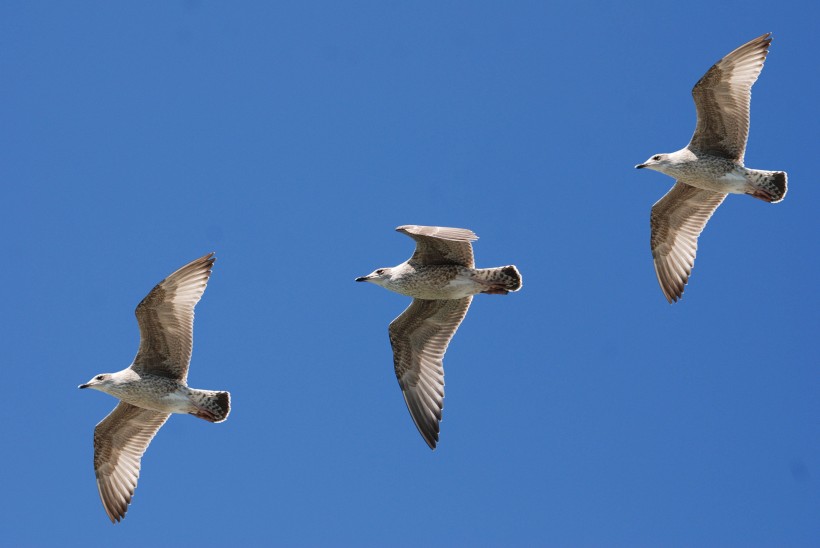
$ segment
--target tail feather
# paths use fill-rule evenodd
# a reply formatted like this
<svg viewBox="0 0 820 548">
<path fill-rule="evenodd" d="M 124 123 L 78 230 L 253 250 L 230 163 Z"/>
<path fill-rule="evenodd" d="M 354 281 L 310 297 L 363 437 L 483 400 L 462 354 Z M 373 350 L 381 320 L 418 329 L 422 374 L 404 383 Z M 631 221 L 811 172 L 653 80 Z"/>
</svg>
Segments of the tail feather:
<svg viewBox="0 0 820 548">
<path fill-rule="evenodd" d="M 760 172 L 758 177 L 753 179 L 753 190 L 750 194 L 754 197 L 768 202 L 775 203 L 783 200 L 787 192 L 787 176 L 786 172 Z"/>
<path fill-rule="evenodd" d="M 195 411 L 191 414 L 210 422 L 217 423 L 226 420 L 230 412 L 230 393 L 225 391 L 217 391 L 219 392 L 201 390 L 196 392 L 192 400 L 196 407 Z"/>
<path fill-rule="evenodd" d="M 774 172 L 771 180 L 773 185 L 776 190 L 774 202 L 778 202 L 784 199 L 787 192 L 787 176 L 786 172 Z"/>
<path fill-rule="evenodd" d="M 495 294 L 506 294 L 511 291 L 518 291 L 522 286 L 522 278 L 517 268 L 512 264 L 507 266 L 484 269 L 478 271 L 480 279 L 489 287 L 482 293 Z"/>
</svg>

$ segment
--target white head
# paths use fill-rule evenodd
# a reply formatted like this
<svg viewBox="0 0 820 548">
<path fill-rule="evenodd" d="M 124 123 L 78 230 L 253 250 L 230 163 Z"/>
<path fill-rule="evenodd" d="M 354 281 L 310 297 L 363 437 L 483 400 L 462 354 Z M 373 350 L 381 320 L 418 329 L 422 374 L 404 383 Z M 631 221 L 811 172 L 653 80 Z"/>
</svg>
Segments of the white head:
<svg viewBox="0 0 820 548">
<path fill-rule="evenodd" d="M 656 154 L 650 158 L 644 163 L 636 165 L 635 168 L 638 169 L 647 168 L 664 173 L 666 167 L 671 165 L 670 156 L 669 154 Z"/>
<path fill-rule="evenodd" d="M 78 386 L 81 389 L 89 388 L 108 393 L 112 393 L 112 389 L 117 383 L 114 374 L 99 374 L 86 383 Z"/>
<path fill-rule="evenodd" d="M 360 282 L 370 282 L 384 287 L 390 281 L 392 274 L 392 268 L 387 267 L 385 268 L 380 268 L 366 276 L 356 278 L 355 281 Z"/>
</svg>

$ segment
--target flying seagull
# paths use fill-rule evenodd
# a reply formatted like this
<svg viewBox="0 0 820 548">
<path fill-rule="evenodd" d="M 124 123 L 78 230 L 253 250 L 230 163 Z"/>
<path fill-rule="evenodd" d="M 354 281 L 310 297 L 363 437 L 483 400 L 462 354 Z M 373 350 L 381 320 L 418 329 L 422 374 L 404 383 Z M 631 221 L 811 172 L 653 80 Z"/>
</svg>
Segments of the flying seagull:
<svg viewBox="0 0 820 548">
<path fill-rule="evenodd" d="M 676 183 L 668 193 L 651 208 L 651 245 L 655 269 L 662 291 L 671 304 L 681 297 L 694 264 L 698 237 L 712 214 L 728 194 L 747 194 L 767 202 L 776 203 L 783 199 L 787 191 L 787 176 L 786 172 L 749 169 L 744 166 L 744 155 L 749 129 L 751 88 L 761 72 L 771 39 L 771 33 L 767 33 L 734 50 L 709 69 L 692 90 L 697 113 L 697 126 L 689 144 L 677 152 L 655 155 L 635 168 L 647 168 L 664 173 L 676 179 Z"/>
<path fill-rule="evenodd" d="M 230 412 L 230 393 L 189 388 L 186 381 L 192 351 L 194 308 L 204 292 L 215 260 L 214 254 L 210 253 L 184 266 L 156 285 L 137 307 L 135 312 L 140 330 L 140 346 L 132 364 L 122 371 L 97 375 L 79 389 L 90 388 L 110 394 L 120 400 L 114 410 L 96 426 L 94 434 L 94 465 L 98 489 L 105 510 L 113 524 L 124 518 L 138 481 L 141 457 L 156 433 L 172 413 L 190 414 L 211 422 L 223 422 Z"/>
<path fill-rule="evenodd" d="M 413 297 L 410 306 L 389 325 L 389 336 L 393 351 L 395 371 L 407 406 L 418 430 L 431 449 L 435 449 L 438 439 L 444 395 L 443 357 L 449 343 L 466 314 L 473 296 L 478 293 L 501 294 L 519 290 L 522 285 L 521 275 L 514 265 L 476 270 L 471 243 L 478 237 L 469 229 L 407 225 L 396 228 L 416 241 L 415 253 L 406 262 L 391 268 L 381 268 L 366 276 L 356 278 L 356 282 L 370 282 L 401 294 Z"/>
</svg>

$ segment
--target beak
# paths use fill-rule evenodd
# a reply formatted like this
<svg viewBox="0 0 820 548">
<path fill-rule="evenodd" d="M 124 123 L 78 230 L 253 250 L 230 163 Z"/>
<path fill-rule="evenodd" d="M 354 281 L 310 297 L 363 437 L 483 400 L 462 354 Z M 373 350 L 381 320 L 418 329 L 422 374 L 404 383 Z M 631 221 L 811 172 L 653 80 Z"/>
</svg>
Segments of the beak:
<svg viewBox="0 0 820 548">
<path fill-rule="evenodd" d="M 364 277 L 359 277 L 355 278 L 355 281 L 358 282 L 363 282 L 368 280 L 370 278 L 367 276 L 362 276 Z"/>
<path fill-rule="evenodd" d="M 87 384 L 83 384 L 78 386 L 79 389 L 84 389 L 89 387 L 91 385 Z"/>
<path fill-rule="evenodd" d="M 646 164 L 639 164 L 634 167 L 637 169 L 645 168 L 646 166 Z"/>
</svg>

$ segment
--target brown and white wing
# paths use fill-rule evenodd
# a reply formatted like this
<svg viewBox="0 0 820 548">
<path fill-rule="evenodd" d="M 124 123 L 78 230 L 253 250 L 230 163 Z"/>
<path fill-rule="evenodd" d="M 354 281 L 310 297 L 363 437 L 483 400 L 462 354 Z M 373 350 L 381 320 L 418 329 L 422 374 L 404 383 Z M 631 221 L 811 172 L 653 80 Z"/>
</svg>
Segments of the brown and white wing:
<svg viewBox="0 0 820 548">
<path fill-rule="evenodd" d="M 389 325 L 389 335 L 393 351 L 395 372 L 409 411 L 420 433 L 432 450 L 436 447 L 442 413 L 444 394 L 443 358 L 449 343 L 466 314 L 473 297 L 454 300 L 428 300 L 414 299 L 409 307 Z"/>
<path fill-rule="evenodd" d="M 695 86 L 692 92 L 697 112 L 697 126 L 688 147 L 698 152 L 743 161 L 749 129 L 751 88 L 761 72 L 771 39 L 771 34 L 767 33 L 734 50 L 711 67 Z"/>
<path fill-rule="evenodd" d="M 138 482 L 141 458 L 156 433 L 168 418 L 170 414 L 140 408 L 121 401 L 114 410 L 96 426 L 94 434 L 94 465 L 98 489 L 105 510 L 112 523 L 117 522 L 124 518 Z"/>
<path fill-rule="evenodd" d="M 416 241 L 416 249 L 410 261 L 419 263 L 423 265 L 459 265 L 474 268 L 474 260 L 471 242 L 479 239 L 471 230 L 458 228 L 405 225 L 397 228 L 396 230 L 408 235 Z"/>
<path fill-rule="evenodd" d="M 651 246 L 656 274 L 662 290 L 667 299 L 671 303 L 676 302 L 682 295 L 695 261 L 698 237 L 715 210 L 725 198 L 726 194 L 703 190 L 677 181 L 670 191 L 652 207 L 650 218 L 651 230 Z"/>
<path fill-rule="evenodd" d="M 137 373 L 148 373 L 180 380 L 185 383 L 192 351 L 194 308 L 204 293 L 215 259 L 214 254 L 210 253 L 184 266 L 156 285 L 153 289 L 140 303 L 135 311 L 141 334 L 140 346 L 132 367 Z"/>
</svg>

